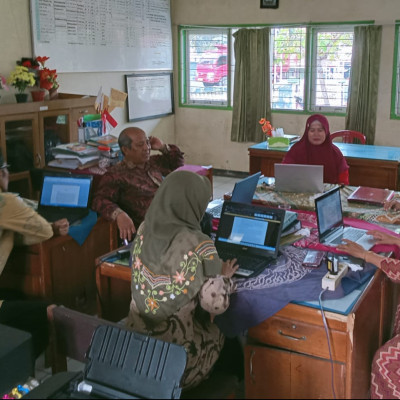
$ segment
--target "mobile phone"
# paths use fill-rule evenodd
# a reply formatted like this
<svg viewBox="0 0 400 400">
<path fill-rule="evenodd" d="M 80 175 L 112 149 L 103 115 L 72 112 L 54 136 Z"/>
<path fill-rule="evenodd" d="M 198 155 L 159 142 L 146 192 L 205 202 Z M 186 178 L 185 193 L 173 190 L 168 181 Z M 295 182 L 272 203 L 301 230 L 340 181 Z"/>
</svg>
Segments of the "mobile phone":
<svg viewBox="0 0 400 400">
<path fill-rule="evenodd" d="M 302 263 L 302 265 L 306 267 L 315 268 L 319 267 L 322 261 L 325 256 L 325 252 L 324 251 L 312 250 L 308 250 L 306 255 Z"/>
</svg>

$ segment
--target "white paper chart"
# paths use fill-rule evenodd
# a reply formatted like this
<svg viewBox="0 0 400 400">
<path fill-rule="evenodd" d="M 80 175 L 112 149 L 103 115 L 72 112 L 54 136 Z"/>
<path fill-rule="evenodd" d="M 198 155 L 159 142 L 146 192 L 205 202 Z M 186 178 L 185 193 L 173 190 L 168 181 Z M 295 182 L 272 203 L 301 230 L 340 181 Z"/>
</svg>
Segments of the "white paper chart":
<svg viewBox="0 0 400 400">
<path fill-rule="evenodd" d="M 170 0 L 31 0 L 31 18 L 34 56 L 47 56 L 51 58 L 49 65 L 59 72 L 127 71 L 172 70 L 172 40 L 170 10 Z"/>
</svg>

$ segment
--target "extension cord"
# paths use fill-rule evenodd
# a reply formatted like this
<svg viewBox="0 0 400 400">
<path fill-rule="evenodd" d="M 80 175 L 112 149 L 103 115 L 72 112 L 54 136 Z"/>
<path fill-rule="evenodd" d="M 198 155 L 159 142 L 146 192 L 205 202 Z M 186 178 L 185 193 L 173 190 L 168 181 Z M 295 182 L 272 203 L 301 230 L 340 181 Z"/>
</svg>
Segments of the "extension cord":
<svg viewBox="0 0 400 400">
<path fill-rule="evenodd" d="M 338 266 L 338 272 L 336 275 L 332 274 L 329 271 L 322 279 L 322 287 L 323 289 L 327 289 L 331 291 L 335 291 L 341 280 L 343 276 L 347 273 L 348 269 L 348 264 L 346 263 L 339 263 Z"/>
</svg>

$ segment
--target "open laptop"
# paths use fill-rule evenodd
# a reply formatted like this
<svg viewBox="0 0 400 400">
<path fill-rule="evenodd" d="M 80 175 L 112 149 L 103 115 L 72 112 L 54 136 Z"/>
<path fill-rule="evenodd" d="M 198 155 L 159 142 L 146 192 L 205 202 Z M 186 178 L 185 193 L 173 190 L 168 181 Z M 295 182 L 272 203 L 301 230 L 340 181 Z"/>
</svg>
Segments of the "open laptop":
<svg viewBox="0 0 400 400">
<path fill-rule="evenodd" d="M 65 173 L 55 173 L 45 172 L 43 176 L 42 188 L 38 206 L 38 213 L 48 221 L 51 222 L 64 218 L 68 219 L 70 224 L 88 215 L 89 211 L 89 202 L 91 191 L 93 177 L 89 175 Z"/>
<path fill-rule="evenodd" d="M 251 204 L 259 179 L 261 175 L 261 171 L 247 177 L 235 183 L 230 201 L 245 203 Z M 224 199 L 216 199 L 209 203 L 206 212 L 212 215 L 213 218 L 220 218 L 223 204 L 224 204 Z"/>
<path fill-rule="evenodd" d="M 274 165 L 275 187 L 276 192 L 277 191 L 303 193 L 324 193 L 323 174 L 323 165 L 291 164 L 282 164 L 276 163 Z"/>
<path fill-rule="evenodd" d="M 264 270 L 278 255 L 285 210 L 270 208 L 258 205 L 239 203 L 230 201 L 224 203 L 218 228 L 215 240 L 215 245 L 220 258 L 224 260 L 236 258 L 238 259 L 239 268 L 235 275 L 247 277 L 255 276 Z"/>
<path fill-rule="evenodd" d="M 349 239 L 357 243 L 367 250 L 368 250 L 374 246 L 375 242 L 372 236 L 367 234 L 367 230 L 346 226 L 343 222 L 343 217 L 340 193 L 340 187 L 336 187 L 320 196 L 315 199 L 315 206 L 317 218 L 319 238 L 320 243 L 334 247 L 341 243 L 343 239 Z"/>
</svg>

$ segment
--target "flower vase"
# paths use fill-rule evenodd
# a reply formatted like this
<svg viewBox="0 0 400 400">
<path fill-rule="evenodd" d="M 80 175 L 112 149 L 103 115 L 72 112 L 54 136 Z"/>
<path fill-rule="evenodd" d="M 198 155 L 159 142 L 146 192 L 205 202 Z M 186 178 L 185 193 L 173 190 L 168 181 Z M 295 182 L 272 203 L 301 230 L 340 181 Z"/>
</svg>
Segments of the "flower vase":
<svg viewBox="0 0 400 400">
<path fill-rule="evenodd" d="M 15 96 L 17 103 L 26 103 L 28 99 L 28 94 L 26 93 L 15 93 Z"/>
<path fill-rule="evenodd" d="M 37 90 L 31 91 L 32 100 L 35 102 L 40 101 L 44 101 L 45 96 L 46 92 L 43 90 L 39 90 L 41 89 Z"/>
<path fill-rule="evenodd" d="M 49 90 L 49 99 L 52 100 L 59 98 L 58 97 L 58 92 L 57 88 L 53 88 Z"/>
</svg>

